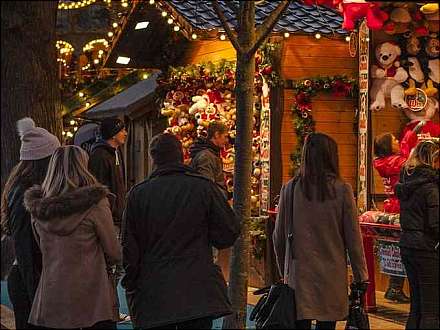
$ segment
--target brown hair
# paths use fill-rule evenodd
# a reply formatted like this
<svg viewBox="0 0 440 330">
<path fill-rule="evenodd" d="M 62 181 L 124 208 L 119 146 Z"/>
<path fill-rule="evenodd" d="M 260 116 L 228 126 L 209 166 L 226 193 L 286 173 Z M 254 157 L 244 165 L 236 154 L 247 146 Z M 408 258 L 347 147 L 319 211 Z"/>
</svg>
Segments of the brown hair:
<svg viewBox="0 0 440 330">
<path fill-rule="evenodd" d="M 43 197 L 48 197 L 55 196 L 80 187 L 95 185 L 98 183 L 97 179 L 88 171 L 88 163 L 89 157 L 86 151 L 79 147 L 72 145 L 60 147 L 55 151 L 51 158 L 46 176 L 42 184 Z"/>
<path fill-rule="evenodd" d="M 228 132 L 228 128 L 223 122 L 219 121 L 212 121 L 211 123 L 210 121 L 207 131 L 207 138 L 208 140 L 212 139 L 215 135 L 215 133 L 223 134 Z"/>
<path fill-rule="evenodd" d="M 4 231 L 8 234 L 10 234 L 9 221 L 10 211 L 8 205 L 9 194 L 20 184 L 23 188 L 23 192 L 34 185 L 41 184 L 45 177 L 50 159 L 49 157 L 37 160 L 22 160 L 13 168 L 8 178 L 4 187 L 1 199 L 1 224 L 2 232 Z"/>
<path fill-rule="evenodd" d="M 322 133 L 311 133 L 306 138 L 303 149 L 300 171 L 300 180 L 302 189 L 307 199 L 311 200 L 316 197 L 320 201 L 324 201 L 328 199 L 333 199 L 337 196 L 334 187 L 334 183 L 336 179 L 340 179 L 339 166 L 338 149 L 337 144 L 334 139 L 327 135 Z M 313 187 L 317 188 L 317 196 L 311 196 Z"/>
<path fill-rule="evenodd" d="M 384 133 L 375 137 L 374 142 L 374 153 L 378 158 L 390 156 L 393 153 L 392 148 L 392 141 L 393 135 L 390 133 Z"/>
</svg>

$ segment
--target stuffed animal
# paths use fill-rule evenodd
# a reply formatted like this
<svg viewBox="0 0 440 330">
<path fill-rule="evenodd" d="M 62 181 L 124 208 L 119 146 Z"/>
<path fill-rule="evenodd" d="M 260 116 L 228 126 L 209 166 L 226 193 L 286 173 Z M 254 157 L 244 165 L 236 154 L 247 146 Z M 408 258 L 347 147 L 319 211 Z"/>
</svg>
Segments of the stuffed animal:
<svg viewBox="0 0 440 330">
<path fill-rule="evenodd" d="M 440 137 L 440 125 L 432 120 L 439 108 L 439 102 L 434 97 L 429 97 L 426 104 L 425 108 L 421 111 L 414 112 L 409 109 L 404 109 L 404 113 L 411 121 L 406 125 L 401 134 L 402 139 L 408 131 L 413 130 L 421 121 L 426 122 L 419 133 L 429 135 L 432 137 Z"/>
<path fill-rule="evenodd" d="M 394 108 L 400 109 L 404 109 L 408 107 L 404 99 L 404 90 L 401 84 L 407 80 L 408 74 L 404 68 L 400 66 L 399 57 L 401 54 L 401 49 L 397 44 L 390 42 L 384 42 L 377 47 L 375 53 L 377 61 L 377 65 L 372 65 L 372 74 L 373 82 L 371 92 L 371 104 L 370 109 L 378 111 L 385 108 L 385 99 L 389 97 Z"/>
<path fill-rule="evenodd" d="M 415 95 L 417 91 L 416 88 L 416 83 L 421 84 L 423 84 L 425 80 L 425 77 L 420 63 L 417 57 L 409 57 L 407 61 L 408 61 L 408 65 L 409 69 L 408 68 L 409 76 L 408 80 L 409 82 L 409 87 L 404 91 L 405 95 Z"/>
<path fill-rule="evenodd" d="M 426 15 L 438 13 L 439 11 L 439 4 L 437 3 L 426 3 L 428 4 L 424 4 L 420 9 L 420 11 Z"/>
<path fill-rule="evenodd" d="M 412 22 L 412 18 L 407 8 L 403 7 L 396 7 L 392 9 L 389 17 L 389 21 L 384 25 L 384 31 L 388 34 L 401 34 L 406 32 L 410 30 L 410 23 Z"/>
<path fill-rule="evenodd" d="M 205 110 L 209 103 L 209 98 L 207 94 L 201 96 L 197 95 L 191 98 L 194 103 L 189 109 L 189 113 L 193 115 L 199 112 L 203 112 Z"/>
<path fill-rule="evenodd" d="M 370 29 L 375 30 L 379 30 L 383 28 L 384 23 L 388 18 L 388 14 L 380 8 L 380 5 L 376 3 L 359 2 L 358 0 L 344 0 L 341 5 L 341 11 L 343 12 L 344 20 L 342 27 L 347 30 L 351 31 L 355 29 L 357 21 L 363 18 L 366 18 L 367 25 Z"/>
<path fill-rule="evenodd" d="M 438 89 L 434 86 L 439 84 L 439 51 L 440 53 L 439 38 L 429 38 L 425 46 L 425 51 L 429 58 L 428 65 L 429 73 L 429 77 L 426 83 L 426 87 L 425 91 L 428 97 L 434 96 L 438 93 Z"/>
</svg>

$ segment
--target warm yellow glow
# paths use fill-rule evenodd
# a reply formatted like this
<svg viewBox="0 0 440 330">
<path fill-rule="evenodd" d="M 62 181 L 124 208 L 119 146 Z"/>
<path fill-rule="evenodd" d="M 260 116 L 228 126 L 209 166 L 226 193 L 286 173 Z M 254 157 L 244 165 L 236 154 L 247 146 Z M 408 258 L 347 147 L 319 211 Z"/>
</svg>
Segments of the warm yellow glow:
<svg viewBox="0 0 440 330">
<path fill-rule="evenodd" d="M 316 33 L 315 36 L 316 39 L 320 39 L 321 38 L 321 34 L 320 33 Z"/>
<path fill-rule="evenodd" d="M 220 35 L 220 40 L 224 41 L 225 39 L 226 41 L 226 36 L 223 34 Z"/>
<path fill-rule="evenodd" d="M 84 93 L 83 92 L 79 92 L 78 96 L 79 94 L 79 97 L 82 97 L 80 98 L 84 97 Z"/>
<path fill-rule="evenodd" d="M 123 4 L 122 2 L 122 7 L 125 7 L 123 8 L 128 7 L 128 3 L 124 2 Z"/>
<path fill-rule="evenodd" d="M 171 18 L 169 18 L 167 21 L 168 24 L 171 24 L 175 21 Z"/>
<path fill-rule="evenodd" d="M 176 25 L 175 27 L 174 25 L 174 31 L 178 32 L 180 29 L 180 27 Z"/>
<path fill-rule="evenodd" d="M 109 38 L 113 37 L 114 33 L 113 35 L 113 31 L 112 33 L 111 31 L 107 33 L 108 37 L 111 37 Z"/>
<path fill-rule="evenodd" d="M 149 3 L 149 4 L 153 5 L 155 2 L 155 0 L 150 0 Z"/>
<path fill-rule="evenodd" d="M 75 121 L 74 120 L 70 120 L 70 125 L 75 125 Z"/>
<path fill-rule="evenodd" d="M 94 59 L 94 64 L 99 64 L 99 59 Z"/>
<path fill-rule="evenodd" d="M 162 16 L 165 17 L 169 14 L 165 11 L 162 11 Z"/>
<path fill-rule="evenodd" d="M 86 107 L 89 107 L 90 105 L 90 103 L 88 102 L 86 102 Z"/>
<path fill-rule="evenodd" d="M 348 42 L 350 42 L 351 39 L 350 36 L 346 36 L 345 40 Z"/>
<path fill-rule="evenodd" d="M 58 4 L 58 9 L 68 10 L 71 9 L 78 9 L 92 4 L 96 2 L 96 0 L 85 0 L 73 2 L 66 2 L 61 0 Z"/>
<path fill-rule="evenodd" d="M 83 52 L 86 52 L 91 50 L 98 44 L 102 44 L 106 49 L 108 46 L 108 41 L 105 39 L 96 39 L 87 43 L 83 48 Z"/>
<path fill-rule="evenodd" d="M 289 32 L 285 32 L 284 35 L 285 38 L 287 38 L 291 35 L 290 34 Z"/>
<path fill-rule="evenodd" d="M 193 33 L 192 36 L 191 36 L 193 40 L 196 40 L 197 38 L 197 34 L 195 33 Z"/>
<path fill-rule="evenodd" d="M 143 79 L 147 79 L 149 75 L 146 73 L 144 73 L 142 77 Z"/>
<path fill-rule="evenodd" d="M 118 23 L 115 22 L 112 24 L 113 28 L 117 28 L 118 27 Z"/>
</svg>

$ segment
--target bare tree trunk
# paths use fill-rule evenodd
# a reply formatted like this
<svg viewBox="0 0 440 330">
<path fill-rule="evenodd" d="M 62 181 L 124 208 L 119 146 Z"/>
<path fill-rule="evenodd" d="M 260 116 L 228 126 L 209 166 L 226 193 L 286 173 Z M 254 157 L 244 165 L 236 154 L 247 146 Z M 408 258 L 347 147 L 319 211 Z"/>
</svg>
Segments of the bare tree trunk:
<svg viewBox="0 0 440 330">
<path fill-rule="evenodd" d="M 234 313 L 224 319 L 223 329 L 246 329 L 248 284 L 250 255 L 250 241 L 249 224 L 251 213 L 251 201 L 252 148 L 253 114 L 254 101 L 255 53 L 270 33 L 278 20 L 290 3 L 286 0 L 281 2 L 278 6 L 265 20 L 259 27 L 255 29 L 255 1 L 240 1 L 238 8 L 231 2 L 227 3 L 228 7 L 233 9 L 236 14 L 237 26 L 233 32 L 217 0 L 213 0 L 212 4 L 229 38 L 237 53 L 236 78 L 236 90 L 237 122 L 236 120 L 237 134 L 235 149 L 234 192 L 234 209 L 242 221 L 241 234 L 233 248 L 230 264 L 229 293 Z"/>
<path fill-rule="evenodd" d="M 18 161 L 20 142 L 16 130 L 16 121 L 26 116 L 32 117 L 36 124 L 47 129 L 61 138 L 60 95 L 57 77 L 57 71 L 56 50 L 55 46 L 56 38 L 55 32 L 58 1 L 1 1 L 1 36 L 2 40 L 1 55 L 1 183 L 2 188 L 12 168 Z"/>
<path fill-rule="evenodd" d="M 230 264 L 230 269 L 229 296 L 231 300 L 233 309 L 237 314 L 225 319 L 224 328 L 231 329 L 244 329 L 246 325 L 246 316 L 250 252 L 249 222 L 251 214 L 250 196 L 252 167 L 252 128 L 253 123 L 252 119 L 253 111 L 253 91 L 255 64 L 255 57 L 253 54 L 250 58 L 241 55 L 236 62 L 242 62 L 237 71 L 237 82 L 236 95 L 237 109 L 241 109 L 237 113 L 237 135 L 235 147 L 236 153 L 234 183 L 234 209 L 238 215 L 242 220 L 241 233 L 233 248 Z"/>
</svg>

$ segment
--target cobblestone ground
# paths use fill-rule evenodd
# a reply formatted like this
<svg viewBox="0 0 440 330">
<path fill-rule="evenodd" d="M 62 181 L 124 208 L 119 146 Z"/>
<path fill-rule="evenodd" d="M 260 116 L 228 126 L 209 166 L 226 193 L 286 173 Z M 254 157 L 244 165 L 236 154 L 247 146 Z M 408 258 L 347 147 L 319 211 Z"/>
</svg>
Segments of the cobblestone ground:
<svg viewBox="0 0 440 330">
<path fill-rule="evenodd" d="M 408 305 L 397 305 L 388 303 L 383 299 L 379 298 L 384 295 L 378 292 L 378 312 L 374 314 L 369 314 L 370 318 L 370 325 L 371 329 L 395 329 L 397 330 L 404 329 L 404 320 L 408 309 Z M 15 329 L 12 308 L 7 295 L 6 283 L 2 281 L 1 286 L 1 329 Z M 250 312 L 259 298 L 252 294 L 252 288 L 249 291 L 248 303 L 249 301 L 248 311 Z M 120 290 L 121 312 L 127 313 L 127 307 L 122 288 Z M 118 324 L 118 329 L 133 329 L 131 322 Z M 221 329 L 222 320 L 215 320 L 213 329 Z M 338 322 L 337 329 L 345 329 L 345 322 Z M 247 327 L 250 329 L 255 329 L 253 322 L 248 321 Z"/>
</svg>

